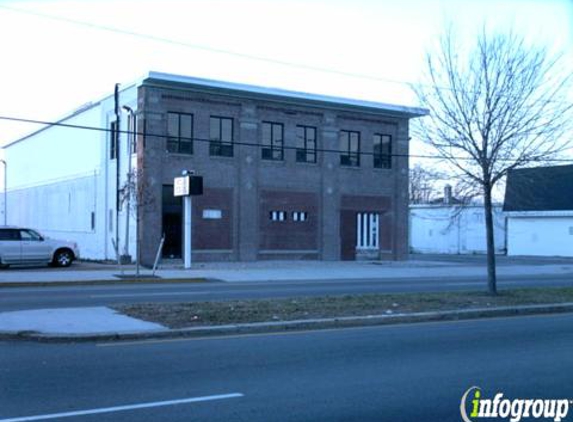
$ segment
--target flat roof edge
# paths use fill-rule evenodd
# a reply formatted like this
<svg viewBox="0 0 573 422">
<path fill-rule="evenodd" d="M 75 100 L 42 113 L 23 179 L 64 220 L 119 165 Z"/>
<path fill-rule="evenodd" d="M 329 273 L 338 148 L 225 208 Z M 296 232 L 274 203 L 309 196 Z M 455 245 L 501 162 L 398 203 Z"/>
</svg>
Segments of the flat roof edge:
<svg viewBox="0 0 573 422">
<path fill-rule="evenodd" d="M 382 112 L 389 112 L 407 115 L 412 118 L 417 117 L 421 117 L 429 114 L 429 110 L 418 107 L 412 107 L 386 103 L 332 96 L 281 89 L 282 88 L 267 87 L 195 77 L 178 75 L 160 72 L 150 71 L 147 75 L 147 80 L 152 80 L 163 81 L 169 83 L 177 83 L 184 84 L 211 89 L 217 89 L 248 93 L 272 97 L 281 97 L 287 99 L 299 100 L 343 106 L 372 109 Z"/>
<path fill-rule="evenodd" d="M 179 75 L 154 71 L 150 71 L 122 87 L 121 91 L 144 85 L 146 81 L 153 80 L 162 81 L 168 83 L 177 83 L 210 89 L 218 89 L 270 97 L 305 101 L 342 107 L 367 109 L 379 113 L 388 113 L 399 114 L 411 118 L 422 117 L 429 114 L 429 110 L 419 107 L 414 107 L 364 100 L 287 90 L 273 87 L 267 87 L 188 76 Z M 37 134 L 77 116 L 99 105 L 114 94 L 108 94 L 84 105 L 44 126 L 2 146 L 2 150 L 8 148 Z"/>
</svg>

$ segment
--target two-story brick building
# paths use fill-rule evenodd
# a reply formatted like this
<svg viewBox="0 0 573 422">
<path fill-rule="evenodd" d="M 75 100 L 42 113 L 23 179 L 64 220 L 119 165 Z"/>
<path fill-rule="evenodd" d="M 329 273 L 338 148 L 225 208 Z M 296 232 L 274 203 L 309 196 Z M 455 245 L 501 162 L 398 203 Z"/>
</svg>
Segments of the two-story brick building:
<svg viewBox="0 0 573 422">
<path fill-rule="evenodd" d="M 6 146 L 6 158 L 11 169 L 9 191 L 9 223 L 33 226 L 49 234 L 71 238 L 79 242 L 84 256 L 96 259 L 115 259 L 114 242 L 133 256 L 135 252 L 135 231 L 139 230 L 144 264 L 152 261 L 160 239 L 165 234 L 164 256 L 178 258 L 182 253 L 182 200 L 173 196 L 173 179 L 187 168 L 204 177 L 204 195 L 193 198 L 193 260 L 321 259 L 328 260 L 366 258 L 375 259 L 403 259 L 408 252 L 408 119 L 427 114 L 424 109 L 338 98 L 150 72 L 146 77 L 119 92 L 119 107 L 127 105 L 137 117 L 137 143 L 128 143 L 134 125 L 128 114 L 121 116 L 119 145 L 113 135 L 117 127 L 114 97 L 110 96 L 89 105 L 59 122 L 68 126 L 53 125 Z M 129 162 L 139 175 L 139 182 L 146 192 L 139 208 L 141 224 L 136 228 L 136 218 L 118 201 L 117 188 L 125 184 Z M 89 131 L 85 126 L 103 129 Z"/>
</svg>

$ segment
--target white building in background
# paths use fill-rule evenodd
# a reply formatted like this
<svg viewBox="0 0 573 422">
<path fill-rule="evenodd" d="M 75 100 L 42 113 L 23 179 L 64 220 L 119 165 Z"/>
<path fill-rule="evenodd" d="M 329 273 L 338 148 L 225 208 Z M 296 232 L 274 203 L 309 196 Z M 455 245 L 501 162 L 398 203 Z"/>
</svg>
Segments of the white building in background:
<svg viewBox="0 0 573 422">
<path fill-rule="evenodd" d="M 541 256 L 556 256 L 573 257 L 573 165 L 531 168 L 513 170 L 508 175 L 504 209 L 508 222 L 508 255 Z"/>
<path fill-rule="evenodd" d="M 411 253 L 475 254 L 482 254 L 486 253 L 485 219 L 483 206 L 475 205 L 423 204 L 425 205 L 410 205 L 409 219 L 410 249 Z M 496 253 L 500 254 L 505 253 L 506 245 L 506 229 L 505 218 L 500 205 L 495 205 L 494 210 L 494 238 Z"/>
<path fill-rule="evenodd" d="M 74 241 L 79 244 L 81 256 L 100 260 L 117 258 L 114 246 L 115 239 L 120 234 L 119 253 L 123 253 L 125 246 L 126 209 L 117 209 L 117 191 L 127 180 L 129 155 L 132 155 L 132 168 L 135 164 L 136 156 L 128 146 L 128 136 L 129 114 L 120 107 L 127 106 L 136 109 L 137 88 L 135 84 L 124 88 L 119 91 L 120 121 L 120 136 L 119 149 L 114 146 L 111 129 L 116 120 L 114 94 L 88 104 L 54 124 L 43 128 L 4 147 L 4 156 L 8 166 L 7 224 L 39 229 L 46 236 Z M 130 231 L 128 246 L 128 254 L 135 255 L 135 217 L 129 216 Z"/>
</svg>

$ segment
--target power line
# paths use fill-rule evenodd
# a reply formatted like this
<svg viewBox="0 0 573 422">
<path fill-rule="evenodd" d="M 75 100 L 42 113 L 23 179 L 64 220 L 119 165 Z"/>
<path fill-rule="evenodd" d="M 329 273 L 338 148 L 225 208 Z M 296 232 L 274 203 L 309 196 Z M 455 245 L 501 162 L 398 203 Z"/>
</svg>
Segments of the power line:
<svg viewBox="0 0 573 422">
<path fill-rule="evenodd" d="M 291 62 L 267 57 L 260 56 L 229 50 L 181 41 L 145 33 L 128 30 L 116 27 L 68 18 L 61 16 L 15 8 L 4 5 L 0 5 L 1 8 L 15 12 L 67 23 L 120 34 L 138 38 L 146 39 L 151 41 L 173 45 L 220 54 L 284 66 L 325 73 L 329 73 L 349 77 L 410 86 L 411 82 L 397 80 L 359 73 L 347 72 L 323 67 Z"/>
<path fill-rule="evenodd" d="M 374 76 L 366 74 L 347 72 L 334 69 L 291 62 L 233 51 L 180 41 L 153 35 L 100 24 L 68 18 L 61 16 L 16 8 L 4 5 L 0 5 L 1 8 L 15 12 L 67 23 L 120 34 L 178 46 L 232 56 L 294 68 L 296 68 L 348 77 L 384 82 L 408 86 L 411 90 L 412 86 L 425 87 L 438 91 L 456 91 L 456 89 L 446 86 L 438 86 L 426 83 L 415 83 Z M 559 100 L 550 99 L 548 103 L 567 105 L 571 108 L 570 104 Z"/>
<path fill-rule="evenodd" d="M 428 83 L 404 81 L 361 73 L 348 72 L 325 67 L 308 65 L 303 63 L 298 63 L 245 53 L 186 42 L 169 38 L 131 30 L 69 18 L 62 16 L 28 10 L 16 8 L 4 5 L 0 5 L 1 8 L 14 12 L 38 17 L 109 32 L 145 39 L 156 42 L 167 44 L 224 55 L 231 56 L 293 68 L 354 78 L 389 83 L 406 86 L 410 89 L 415 86 L 432 88 L 441 91 L 451 91 L 472 92 L 445 86 L 438 86 Z M 547 102 L 558 104 L 568 104 L 567 102 L 558 100 L 550 100 Z"/>
<path fill-rule="evenodd" d="M 37 131 L 42 131 L 52 126 L 93 131 L 110 133 L 116 131 L 123 134 L 133 135 L 133 131 L 97 127 L 82 125 L 63 123 L 62 121 L 54 122 L 23 118 L 4 116 L 0 116 L 0 120 L 4 120 L 23 123 L 44 125 L 48 126 Z M 475 161 L 470 157 L 447 157 L 436 155 L 402 154 L 391 153 L 389 154 L 377 154 L 373 152 L 367 152 L 359 151 L 357 154 L 361 156 L 379 156 L 405 158 L 413 158 L 447 160 L 455 159 L 465 161 Z M 149 133 L 145 130 L 142 132 L 138 131 L 134 134 L 146 138 L 170 138 L 165 134 L 157 134 Z M 261 148 L 266 147 L 265 145 L 253 142 L 233 141 L 231 145 Z M 196 142 L 207 143 L 213 142 L 215 140 L 193 137 L 176 137 L 179 139 Z M 337 149 L 317 148 L 313 150 L 317 152 L 342 154 L 341 153 L 349 152 Z M 542 160 L 548 162 L 573 162 L 573 158 L 569 159 L 552 158 Z M 291 146 L 282 144 L 282 150 L 294 150 L 301 149 L 296 146 Z M 19 139 L 23 140 L 34 135 L 36 132 Z M 514 161 L 510 159 L 499 159 L 496 161 Z"/>
<path fill-rule="evenodd" d="M 109 32 L 125 35 L 136 38 L 146 39 L 151 41 L 219 54 L 278 65 L 293 68 L 325 73 L 359 79 L 390 83 L 398 85 L 403 85 L 411 89 L 413 86 L 426 87 L 442 91 L 455 91 L 458 90 L 447 86 L 437 86 L 429 83 L 417 82 L 412 82 L 388 78 L 361 73 L 350 72 L 319 66 L 314 66 L 302 63 L 298 63 L 245 53 L 186 42 L 156 35 L 124 29 L 113 26 L 98 24 L 51 14 L 16 8 L 0 4 L 0 8 L 12 11 L 13 12 L 66 23 Z M 568 104 L 567 102 L 558 100 L 550 100 L 547 102 L 558 104 Z"/>
</svg>

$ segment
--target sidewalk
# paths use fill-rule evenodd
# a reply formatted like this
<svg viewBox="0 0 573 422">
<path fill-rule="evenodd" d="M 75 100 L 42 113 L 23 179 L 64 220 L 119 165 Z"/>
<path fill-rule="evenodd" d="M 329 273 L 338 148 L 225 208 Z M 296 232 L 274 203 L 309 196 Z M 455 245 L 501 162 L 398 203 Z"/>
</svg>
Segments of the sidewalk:
<svg viewBox="0 0 573 422">
<path fill-rule="evenodd" d="M 148 278 L 152 271 L 145 269 L 141 270 L 141 282 L 158 282 L 181 281 L 198 282 L 210 280 L 217 280 L 225 282 L 270 282 L 275 281 L 365 279 L 435 278 L 453 277 L 457 278 L 486 276 L 485 263 L 440 261 L 411 260 L 398 262 L 314 261 L 263 261 L 247 263 L 203 263 L 195 264 L 192 269 L 187 270 L 180 268 L 160 268 L 156 273 L 157 279 Z M 66 269 L 40 268 L 29 269 L 23 268 L 0 270 L 0 286 L 28 285 L 45 284 L 115 282 L 122 283 L 121 271 L 115 265 L 90 264 L 85 267 L 80 263 Z M 573 263 L 530 264 L 526 263 L 499 265 L 496 272 L 501 276 L 523 276 L 573 274 Z M 135 267 L 126 265 L 123 271 L 127 279 L 135 277 Z"/>
</svg>

